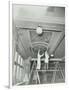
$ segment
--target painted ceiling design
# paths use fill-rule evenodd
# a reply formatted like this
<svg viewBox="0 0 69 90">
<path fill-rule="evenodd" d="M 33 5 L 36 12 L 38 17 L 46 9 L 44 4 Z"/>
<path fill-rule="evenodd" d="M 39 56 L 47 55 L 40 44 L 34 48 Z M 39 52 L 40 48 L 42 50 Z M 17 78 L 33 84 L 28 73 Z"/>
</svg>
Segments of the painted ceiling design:
<svg viewBox="0 0 69 90">
<path fill-rule="evenodd" d="M 42 52 L 46 49 L 48 50 L 49 54 L 52 54 L 55 50 L 57 46 L 63 37 L 64 36 L 64 32 L 56 32 L 48 31 L 44 32 L 41 36 L 38 35 L 34 29 L 34 31 L 32 30 L 33 31 L 26 30 L 20 29 L 22 30 L 18 30 L 17 33 L 17 38 L 18 36 L 17 43 L 17 51 L 25 58 L 27 58 L 30 54 L 30 56 L 35 57 L 36 56 L 35 52 L 36 54 L 39 48 L 40 50 L 41 48 Z"/>
<path fill-rule="evenodd" d="M 34 7 L 36 6 L 17 5 L 13 5 L 13 21 L 15 25 L 14 24 L 15 28 L 16 33 L 17 31 L 17 35 L 16 38 L 17 36 L 16 45 L 16 49 L 21 55 L 22 56 L 24 57 L 22 58 L 26 58 L 31 55 L 32 56 L 34 56 L 34 50 L 36 53 L 39 48 L 43 50 L 47 49 L 49 53 L 50 54 L 55 53 L 56 56 L 59 55 L 57 56 L 61 55 L 57 53 L 61 53 L 60 52 L 60 50 L 59 48 L 58 50 L 56 49 L 60 47 L 62 50 L 61 51 L 64 52 L 64 47 L 63 49 L 63 47 L 61 47 L 62 46 L 65 46 L 63 45 L 60 46 L 60 44 L 60 43 L 64 44 L 64 42 L 62 42 L 63 37 L 64 39 L 65 33 L 65 8 L 63 7 L 55 7 L 41 6 L 43 7 L 38 6 Z M 41 36 L 37 35 L 36 30 L 36 29 L 39 24 L 42 27 L 43 31 L 43 32 Z M 62 54 L 61 56 L 63 56 Z"/>
<path fill-rule="evenodd" d="M 52 32 L 43 32 L 42 35 L 39 35 L 35 32 L 37 31 L 30 31 L 31 42 L 39 42 L 37 41 L 42 42 L 50 43 L 49 42 L 52 35 Z"/>
</svg>

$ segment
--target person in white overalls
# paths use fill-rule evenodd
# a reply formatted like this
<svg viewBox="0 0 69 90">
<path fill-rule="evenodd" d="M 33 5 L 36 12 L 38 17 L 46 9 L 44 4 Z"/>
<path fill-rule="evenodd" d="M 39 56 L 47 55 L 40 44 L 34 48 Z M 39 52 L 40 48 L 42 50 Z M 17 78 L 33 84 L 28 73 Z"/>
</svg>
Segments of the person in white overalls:
<svg viewBox="0 0 69 90">
<path fill-rule="evenodd" d="M 46 69 L 48 69 L 48 65 L 49 59 L 49 55 L 47 51 L 45 51 L 45 59 Z"/>
<path fill-rule="evenodd" d="M 40 49 L 38 50 L 37 59 L 37 68 L 35 69 L 40 69 L 41 65 L 41 57 L 45 54 L 40 55 Z"/>
</svg>

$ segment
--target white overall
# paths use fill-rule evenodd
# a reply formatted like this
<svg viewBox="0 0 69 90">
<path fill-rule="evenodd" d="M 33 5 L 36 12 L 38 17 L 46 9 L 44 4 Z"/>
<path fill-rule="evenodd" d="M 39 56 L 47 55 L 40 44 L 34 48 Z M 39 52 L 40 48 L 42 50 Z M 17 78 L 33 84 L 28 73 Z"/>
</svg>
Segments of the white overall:
<svg viewBox="0 0 69 90">
<path fill-rule="evenodd" d="M 46 50 L 45 55 L 45 63 L 48 63 L 49 61 L 49 56 Z"/>
<path fill-rule="evenodd" d="M 49 56 L 46 50 L 45 55 L 45 59 L 46 69 L 48 69 L 48 68 Z"/>
<path fill-rule="evenodd" d="M 40 53 L 38 53 L 37 65 L 37 69 L 40 69 L 41 63 L 40 58 L 42 57 L 38 54 Z"/>
<path fill-rule="evenodd" d="M 40 55 L 40 51 L 38 51 L 37 60 L 37 69 L 40 69 L 41 65 L 41 57 L 44 55 Z"/>
</svg>

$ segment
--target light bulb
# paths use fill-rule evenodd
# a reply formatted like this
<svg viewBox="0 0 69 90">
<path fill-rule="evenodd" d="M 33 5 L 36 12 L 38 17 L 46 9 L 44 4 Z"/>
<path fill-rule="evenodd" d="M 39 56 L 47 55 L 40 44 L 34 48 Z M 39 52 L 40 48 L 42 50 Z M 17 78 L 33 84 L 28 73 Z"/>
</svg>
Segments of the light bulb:
<svg viewBox="0 0 69 90">
<path fill-rule="evenodd" d="M 51 53 L 51 57 L 54 57 L 53 53 L 52 55 Z"/>
<path fill-rule="evenodd" d="M 41 33 L 42 35 L 42 29 L 39 25 L 36 30 L 36 33 L 40 35 Z"/>
</svg>

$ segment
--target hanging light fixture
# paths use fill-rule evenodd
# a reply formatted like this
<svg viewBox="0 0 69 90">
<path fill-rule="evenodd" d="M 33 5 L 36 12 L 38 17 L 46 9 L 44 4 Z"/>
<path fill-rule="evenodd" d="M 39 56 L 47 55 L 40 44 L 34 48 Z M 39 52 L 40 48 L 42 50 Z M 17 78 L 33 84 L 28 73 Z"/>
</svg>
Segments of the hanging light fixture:
<svg viewBox="0 0 69 90">
<path fill-rule="evenodd" d="M 51 54 L 50 57 L 53 58 L 54 58 L 54 54 Z"/>
<path fill-rule="evenodd" d="M 36 30 L 36 32 L 39 36 L 40 35 L 42 34 L 42 30 L 41 26 L 38 26 Z"/>
</svg>

